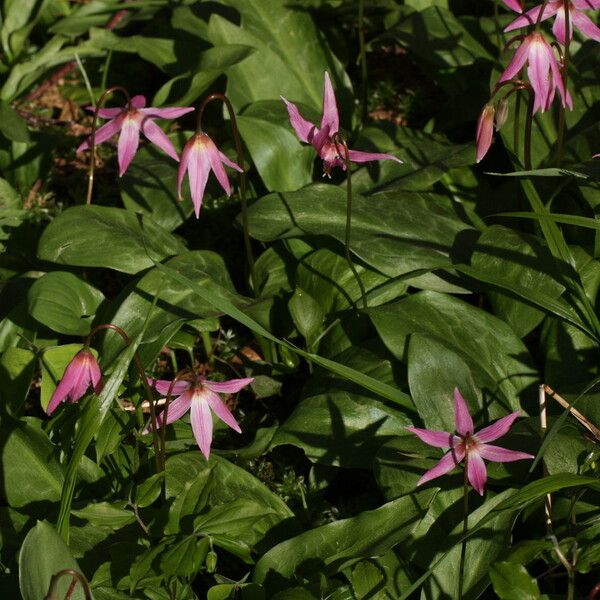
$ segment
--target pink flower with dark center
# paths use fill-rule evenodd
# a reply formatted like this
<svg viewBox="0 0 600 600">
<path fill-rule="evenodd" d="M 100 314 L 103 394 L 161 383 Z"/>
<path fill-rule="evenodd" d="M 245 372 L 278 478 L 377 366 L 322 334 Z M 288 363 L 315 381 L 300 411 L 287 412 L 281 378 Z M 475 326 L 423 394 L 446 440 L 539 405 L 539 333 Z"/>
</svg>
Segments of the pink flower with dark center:
<svg viewBox="0 0 600 600">
<path fill-rule="evenodd" d="M 564 86 L 559 62 L 552 48 L 541 33 L 533 32 L 524 38 L 514 55 L 510 63 L 499 79 L 499 83 L 515 79 L 527 62 L 527 74 L 535 95 L 534 112 L 540 109 L 544 112 L 550 107 L 557 88 L 561 95 L 563 106 L 568 105 L 572 110 L 572 98 Z"/>
<path fill-rule="evenodd" d="M 227 157 L 224 153 L 220 152 L 210 137 L 204 131 L 195 134 L 184 146 L 178 171 L 178 195 L 181 200 L 181 189 L 186 170 L 189 176 L 190 189 L 196 217 L 199 217 L 204 192 L 210 170 L 212 169 L 219 183 L 227 195 L 231 195 L 231 187 L 223 163 L 241 173 L 243 169 Z"/>
<path fill-rule="evenodd" d="M 569 0 L 569 40 L 572 39 L 573 26 L 580 30 L 583 35 L 596 41 L 600 41 L 600 29 L 582 10 L 600 9 L 600 0 Z M 565 0 L 550 0 L 546 5 L 540 20 L 543 21 L 552 17 L 556 17 L 552 28 L 553 34 L 563 47 L 566 43 Z M 523 14 L 506 27 L 504 31 L 509 32 L 524 27 L 536 25 L 542 8 L 541 4 Z M 521 10 L 513 9 L 520 13 Z"/>
<path fill-rule="evenodd" d="M 95 393 L 99 393 L 101 389 L 101 372 L 95 357 L 87 347 L 85 347 L 77 353 L 67 366 L 64 372 L 63 376 L 55 390 L 46 409 L 47 414 L 51 414 L 61 402 L 68 401 L 75 404 L 85 393 L 90 385 Z"/>
<path fill-rule="evenodd" d="M 174 160 L 179 161 L 179 158 L 170 140 L 158 125 L 154 122 L 153 118 L 175 119 L 194 110 L 194 107 L 145 108 L 146 98 L 138 94 L 131 99 L 131 107 L 100 109 L 97 114 L 102 118 L 111 120 L 97 130 L 95 136 L 95 144 L 98 145 L 106 141 L 120 131 L 117 151 L 119 167 L 119 175 L 122 176 L 130 164 L 139 146 L 140 130 L 148 140 L 160 148 Z M 89 138 L 78 147 L 77 154 L 91 147 L 91 138 Z M 89 110 L 94 111 L 94 107 L 88 107 Z"/>
<path fill-rule="evenodd" d="M 286 105 L 291 124 L 300 140 L 313 145 L 314 149 L 323 161 L 324 174 L 330 177 L 331 171 L 334 167 L 340 167 L 345 170 L 346 166 L 343 145 L 335 142 L 335 137 L 339 130 L 339 117 L 336 99 L 332 84 L 328 73 L 325 71 L 325 77 L 323 103 L 323 114 L 319 128 L 302 117 L 297 106 L 287 100 L 282 95 L 281 97 Z M 402 164 L 401 159 L 389 154 L 364 152 L 353 150 L 348 150 L 349 160 L 356 163 L 363 163 L 378 160 L 393 160 Z"/>
<path fill-rule="evenodd" d="M 476 152 L 477 164 L 481 161 L 487 153 L 492 144 L 494 129 L 494 124 L 495 110 L 493 105 L 487 104 L 483 109 L 478 120 L 476 136 Z"/>
<path fill-rule="evenodd" d="M 233 379 L 225 382 L 216 382 L 207 380 L 203 377 L 198 376 L 195 381 L 179 381 L 174 384 L 171 394 L 176 397 L 168 406 L 166 423 L 164 423 L 163 412 L 157 416 L 157 427 L 163 427 L 183 417 L 189 410 L 192 429 L 199 448 L 208 461 L 213 435 L 213 423 L 211 411 L 215 413 L 217 417 L 237 432 L 242 433 L 239 425 L 229 409 L 217 394 L 221 393 L 234 394 L 252 382 L 254 378 Z M 149 383 L 162 395 L 167 395 L 172 381 L 148 379 Z M 151 428 L 150 423 L 143 433 L 148 433 Z"/>
<path fill-rule="evenodd" d="M 457 388 L 454 392 L 455 408 L 455 424 L 458 435 L 450 433 L 410 427 L 405 428 L 418 436 L 421 440 L 431 446 L 439 448 L 450 449 L 436 465 L 422 476 L 417 485 L 421 485 L 451 471 L 466 457 L 468 482 L 482 496 L 488 475 L 483 459 L 495 462 L 511 462 L 524 459 L 534 459 L 533 455 L 522 452 L 505 449 L 488 443 L 506 434 L 518 416 L 519 412 L 514 412 L 475 433 L 473 422 L 464 399 Z"/>
</svg>

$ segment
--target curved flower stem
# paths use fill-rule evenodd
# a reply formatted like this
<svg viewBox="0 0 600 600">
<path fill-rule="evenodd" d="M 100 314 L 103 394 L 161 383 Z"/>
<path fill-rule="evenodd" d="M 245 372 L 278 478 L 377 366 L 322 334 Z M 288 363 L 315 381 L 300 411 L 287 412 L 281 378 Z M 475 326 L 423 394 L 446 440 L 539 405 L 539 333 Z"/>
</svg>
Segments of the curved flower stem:
<svg viewBox="0 0 600 600">
<path fill-rule="evenodd" d="M 367 80 L 368 76 L 366 52 L 366 46 L 364 28 L 364 0 L 359 0 L 358 7 L 358 32 L 360 53 L 361 75 L 361 126 L 365 124 L 368 115 L 367 98 L 368 83 Z"/>
<path fill-rule="evenodd" d="M 92 596 L 88 581 L 81 573 L 73 569 L 65 569 L 56 573 L 52 576 L 47 595 L 45 600 L 59 600 L 58 593 L 58 584 L 61 578 L 66 575 L 73 577 L 73 581 L 77 581 L 81 584 L 86 600 L 92 600 Z M 71 585 L 64 600 L 68 600 L 71 596 L 75 587 Z"/>
<path fill-rule="evenodd" d="M 256 278 L 255 265 L 249 233 L 247 207 L 247 187 L 246 174 L 244 166 L 244 158 L 240 136 L 235 114 L 233 107 L 229 99 L 226 95 L 219 93 L 213 93 L 206 97 L 202 102 L 198 110 L 197 129 L 198 134 L 202 131 L 202 121 L 204 110 L 209 103 L 214 100 L 220 100 L 226 105 L 230 119 L 231 126 L 236 152 L 238 165 L 242 168 L 242 173 L 240 173 L 240 196 L 242 211 L 242 222 L 245 250 L 250 273 L 251 287 L 252 291 L 256 293 L 257 280 Z"/>
<path fill-rule="evenodd" d="M 467 541 L 466 536 L 468 529 L 469 502 L 468 499 L 468 454 L 465 454 L 464 467 L 463 492 L 463 525 L 461 549 L 459 568 L 459 579 L 458 583 L 459 587 L 458 594 L 458 600 L 463 600 L 464 572 L 466 552 L 466 547 Z"/>
<path fill-rule="evenodd" d="M 131 111 L 131 100 L 128 91 L 124 88 L 120 86 L 114 86 L 104 91 L 100 97 L 96 106 L 94 112 L 90 142 L 90 164 L 88 174 L 88 185 L 86 199 L 86 204 L 91 204 L 95 170 L 95 148 L 97 124 L 99 110 L 101 109 L 109 95 L 116 91 L 120 92 L 125 96 L 127 103 L 127 111 Z"/>
<path fill-rule="evenodd" d="M 134 363 L 141 379 L 149 406 L 151 418 L 151 422 L 153 431 L 153 441 L 156 469 L 159 473 L 164 467 L 164 460 L 161 460 L 160 450 L 156 422 L 156 410 L 152 392 L 147 380 L 142 362 L 138 352 L 134 353 Z M 131 340 L 127 333 L 121 328 L 113 324 L 102 324 L 95 327 L 86 338 L 85 345 L 89 346 L 94 336 L 101 331 L 109 329 L 118 333 L 127 347 L 131 344 Z"/>
<path fill-rule="evenodd" d="M 571 27 L 570 22 L 570 4 L 569 0 L 565 0 L 565 46 L 563 56 L 561 73 L 565 97 L 560 105 L 559 111 L 558 135 L 556 157 L 556 165 L 560 166 L 562 159 L 564 147 L 566 128 L 566 99 L 568 92 L 567 88 L 568 80 L 568 73 L 570 58 L 570 31 Z"/>
<path fill-rule="evenodd" d="M 337 132 L 333 138 L 338 154 L 341 154 L 339 146 L 343 146 L 343 155 L 347 176 L 347 182 L 346 186 L 347 196 L 346 226 L 345 233 L 345 253 L 348 264 L 358 284 L 361 294 L 363 308 L 367 310 L 368 306 L 365 288 L 361 279 L 352 260 L 350 248 L 351 236 L 352 204 L 352 191 L 349 152 L 346 140 Z"/>
</svg>

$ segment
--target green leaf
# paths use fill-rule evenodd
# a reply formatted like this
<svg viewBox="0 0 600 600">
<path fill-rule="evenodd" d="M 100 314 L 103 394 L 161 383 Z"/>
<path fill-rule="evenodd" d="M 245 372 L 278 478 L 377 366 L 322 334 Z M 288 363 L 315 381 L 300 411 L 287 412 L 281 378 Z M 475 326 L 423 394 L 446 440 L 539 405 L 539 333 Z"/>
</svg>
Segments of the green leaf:
<svg viewBox="0 0 600 600">
<path fill-rule="evenodd" d="M 207 594 L 207 600 L 265 600 L 266 596 L 261 585 L 250 583 L 251 584 L 244 583 L 242 584 L 221 584 L 211 587 Z M 294 600 L 293 596 L 289 596 L 289 600 Z"/>
<path fill-rule="evenodd" d="M 293 320 L 296 327 L 308 344 L 312 343 L 321 328 L 324 319 L 324 315 L 318 303 L 309 294 L 297 286 L 294 293 L 288 303 L 288 307 Z"/>
<path fill-rule="evenodd" d="M 457 236 L 470 230 L 469 226 L 460 219 L 451 200 L 443 196 L 427 193 L 398 192 L 390 193 L 383 192 L 369 197 L 354 195 L 353 199 L 351 252 L 375 269 L 390 277 L 405 275 L 421 270 L 450 266 L 450 258 Z M 329 235 L 344 244 L 346 223 L 346 191 L 336 186 L 315 184 L 296 192 L 273 194 L 261 198 L 251 206 L 248 213 L 250 234 L 261 242 L 292 237 Z M 442 291 L 457 291 L 456 286 L 450 286 L 438 277 L 428 273 L 421 277 L 416 272 L 410 282 L 414 287 L 430 288 Z"/>
<path fill-rule="evenodd" d="M 4 100 L 0 100 L 0 132 L 7 138 L 12 141 L 26 143 L 30 143 L 30 138 L 28 128 L 26 123 L 18 113 L 11 107 L 9 103 Z"/>
<path fill-rule="evenodd" d="M 491 566 L 490 575 L 495 592 L 501 600 L 539 600 L 540 596 L 540 592 L 537 580 L 530 576 L 525 567 L 521 564 L 509 562 L 498 562 Z"/>
<path fill-rule="evenodd" d="M 35 527 L 30 530 L 23 543 L 19 556 L 19 585 L 23 600 L 39 600 L 47 597 L 52 575 L 64 569 L 73 569 L 81 573 L 81 570 L 67 546 L 53 527 L 45 522 L 38 521 Z M 69 575 L 61 578 L 58 588 L 58 598 L 64 598 L 72 579 Z M 81 585 L 77 584 L 71 597 L 74 600 L 84 600 L 84 594 Z"/>
<path fill-rule="evenodd" d="M 58 271 L 47 273 L 36 280 L 28 292 L 27 296 L 29 313 L 40 323 L 59 333 L 67 335 L 75 335 L 84 336 L 89 333 L 96 311 L 105 298 L 101 292 L 72 273 Z"/>
<path fill-rule="evenodd" d="M 194 535 L 187 537 L 176 543 L 163 553 L 160 560 L 160 565 L 163 572 L 169 575 L 173 575 L 181 577 L 193 577 L 198 571 L 203 563 L 210 546 L 208 538 L 198 538 Z"/>
<path fill-rule="evenodd" d="M 425 290 L 389 305 L 370 309 L 369 314 L 381 338 L 390 351 L 401 360 L 406 361 L 406 342 L 409 335 L 417 333 L 429 336 L 458 355 L 468 365 L 477 387 L 484 389 L 497 400 L 490 405 L 490 418 L 503 416 L 507 411 L 520 409 L 519 395 L 537 380 L 537 375 L 526 347 L 505 322 L 482 310 L 454 297 Z"/>
<path fill-rule="evenodd" d="M 110 268 L 127 273 L 133 274 L 153 266 L 153 260 L 161 260 L 169 256 L 185 251 L 183 244 L 169 233 L 148 218 L 119 208 L 88 205 L 72 207 L 66 210 L 50 223 L 43 233 L 38 246 L 38 257 L 43 260 L 76 266 Z"/>
<path fill-rule="evenodd" d="M 410 536 L 419 519 L 423 516 L 434 495 L 433 490 L 424 490 L 386 504 L 374 510 L 365 511 L 354 517 L 337 521 L 308 531 L 282 542 L 267 552 L 257 563 L 254 574 L 255 581 L 267 586 L 269 590 L 276 591 L 279 587 L 276 583 L 280 577 L 290 580 L 303 576 L 308 577 L 315 568 L 323 569 L 328 576 L 335 574 L 364 558 L 381 555 Z"/>
<path fill-rule="evenodd" d="M 0 357 L 0 396 L 2 399 L 3 406 L 7 407 L 9 411 L 16 415 L 22 412 L 24 404 L 30 389 L 37 362 L 37 356 L 30 350 L 17 347 L 9 347 L 4 351 Z"/>
<path fill-rule="evenodd" d="M 83 508 L 76 510 L 72 510 L 71 513 L 79 518 L 87 521 L 91 524 L 97 527 L 108 527 L 112 529 L 119 529 L 127 525 L 135 522 L 135 516 L 133 511 L 125 508 L 126 504 L 123 500 L 115 503 L 103 502 L 92 502 Z"/>
</svg>

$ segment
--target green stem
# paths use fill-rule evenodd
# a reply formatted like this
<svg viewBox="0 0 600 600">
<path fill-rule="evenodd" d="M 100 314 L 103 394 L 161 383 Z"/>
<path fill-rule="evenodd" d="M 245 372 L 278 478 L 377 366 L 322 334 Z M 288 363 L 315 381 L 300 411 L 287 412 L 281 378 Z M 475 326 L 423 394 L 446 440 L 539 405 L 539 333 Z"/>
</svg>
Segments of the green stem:
<svg viewBox="0 0 600 600">
<path fill-rule="evenodd" d="M 54 574 L 51 579 L 46 600 L 59 600 L 58 591 L 58 585 L 61 578 L 66 575 L 70 575 L 74 581 L 78 581 L 82 586 L 84 594 L 86 600 L 92 600 L 92 596 L 88 581 L 81 573 L 73 569 L 64 569 Z M 70 597 L 74 588 L 72 585 L 67 592 L 67 598 L 71 598 Z"/>
<path fill-rule="evenodd" d="M 364 0 L 359 0 L 358 9 L 358 30 L 360 54 L 361 74 L 361 124 L 364 126 L 368 116 L 368 95 L 367 97 L 368 84 L 367 80 L 368 78 L 365 35 L 364 30 Z"/>
<path fill-rule="evenodd" d="M 531 170 L 532 168 L 531 148 L 533 115 L 535 95 L 532 89 L 528 89 L 529 95 L 527 107 L 524 136 L 524 162 L 525 170 Z"/>
<path fill-rule="evenodd" d="M 88 185 L 86 197 L 86 204 L 91 204 L 95 171 L 95 157 L 96 137 L 97 123 L 99 110 L 101 109 L 109 95 L 116 91 L 120 92 L 126 97 L 127 103 L 127 111 L 131 111 L 131 100 L 128 91 L 124 88 L 120 86 L 114 86 L 104 91 L 100 97 L 96 106 L 94 112 L 90 142 L 90 164 L 88 174 Z"/>
<path fill-rule="evenodd" d="M 212 365 L 214 363 L 213 346 L 209 331 L 201 331 L 201 337 L 208 364 Z"/>
<path fill-rule="evenodd" d="M 498 50 L 498 57 L 500 57 L 502 53 L 503 48 L 502 39 L 502 34 L 499 22 L 499 0 L 494 0 L 494 20 L 495 24 L 496 38 Z"/>
<path fill-rule="evenodd" d="M 256 276 L 255 265 L 249 233 L 248 219 L 247 194 L 247 186 L 246 173 L 244 167 L 244 158 L 240 136 L 235 114 L 233 107 L 229 99 L 226 95 L 219 93 L 213 93 L 204 99 L 199 108 L 197 132 L 202 131 L 201 126 L 203 114 L 206 106 L 213 100 L 220 100 L 226 105 L 230 119 L 231 126 L 237 158 L 238 166 L 243 169 L 240 175 L 240 196 L 242 212 L 242 221 L 243 233 L 246 256 L 250 272 L 250 281 L 252 291 L 256 294 L 257 279 Z"/>
<path fill-rule="evenodd" d="M 517 92 L 515 102 L 515 111 L 513 137 L 514 135 L 513 145 L 515 156 L 519 156 L 520 136 L 520 123 L 521 101 L 521 94 Z"/>
<path fill-rule="evenodd" d="M 346 184 L 347 198 L 346 225 L 345 232 L 345 254 L 347 262 L 358 284 L 360 291 L 362 300 L 363 308 L 367 310 L 368 306 L 365 288 L 351 257 L 351 233 L 352 211 L 352 200 L 351 169 L 347 142 L 339 133 L 334 136 L 334 143 L 343 147 L 344 151 L 343 155 L 347 174 L 347 186 Z"/>
<path fill-rule="evenodd" d="M 459 587 L 458 594 L 458 600 L 463 600 L 464 576 L 464 572 L 466 552 L 466 547 L 467 541 L 466 537 L 468 529 L 469 502 L 468 499 L 468 454 L 465 454 L 464 467 L 463 490 L 463 525 L 461 549 L 459 568 L 459 579 L 458 583 Z"/>
<path fill-rule="evenodd" d="M 559 109 L 558 139 L 557 143 L 556 164 L 560 166 L 563 155 L 566 130 L 566 98 L 568 93 L 567 89 L 568 79 L 568 71 L 570 59 L 570 2 L 566 0 L 565 21 L 565 45 L 562 64 L 561 74 L 563 86 L 565 93 L 565 97 L 561 103 Z"/>
</svg>

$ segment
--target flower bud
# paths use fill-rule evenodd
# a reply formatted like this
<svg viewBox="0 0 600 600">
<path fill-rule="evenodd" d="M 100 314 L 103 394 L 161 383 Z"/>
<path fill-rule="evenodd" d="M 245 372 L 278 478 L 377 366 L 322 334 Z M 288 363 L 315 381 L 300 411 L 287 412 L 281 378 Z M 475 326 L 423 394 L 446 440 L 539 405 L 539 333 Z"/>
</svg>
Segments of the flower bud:
<svg viewBox="0 0 600 600">
<path fill-rule="evenodd" d="M 215 552 L 211 550 L 207 554 L 205 561 L 205 565 L 208 572 L 213 574 L 216 570 L 218 558 Z"/>
<path fill-rule="evenodd" d="M 493 137 L 495 109 L 492 104 L 486 104 L 479 117 L 476 135 L 476 150 L 477 164 L 481 161 L 487 153 L 491 145 Z"/>
<path fill-rule="evenodd" d="M 505 97 L 500 100 L 497 106 L 495 120 L 495 127 L 496 131 L 499 131 L 501 127 L 505 124 L 508 118 L 509 110 L 509 106 L 508 99 Z"/>
</svg>

